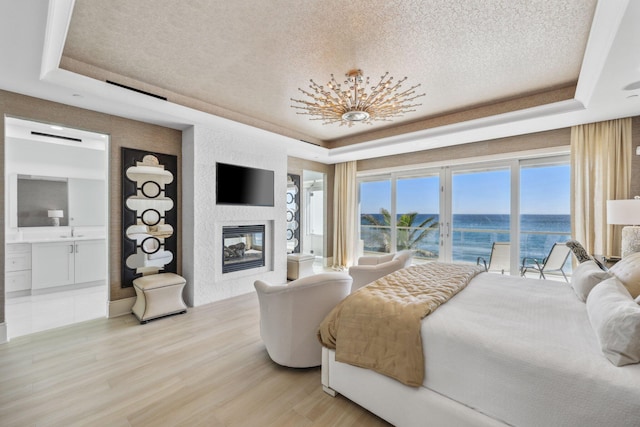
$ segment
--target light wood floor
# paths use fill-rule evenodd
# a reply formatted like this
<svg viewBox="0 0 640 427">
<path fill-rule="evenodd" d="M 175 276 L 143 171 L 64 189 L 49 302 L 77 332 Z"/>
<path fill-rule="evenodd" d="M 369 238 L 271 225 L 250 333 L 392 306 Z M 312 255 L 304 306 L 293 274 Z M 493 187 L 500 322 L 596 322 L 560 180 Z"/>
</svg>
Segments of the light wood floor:
<svg viewBox="0 0 640 427">
<path fill-rule="evenodd" d="M 160 319 L 141 326 L 132 315 L 113 319 L 100 319 L 17 338 L 0 345 L 0 426 L 316 426 L 389 426 L 385 422 L 341 396 L 333 398 L 323 392 L 320 383 L 320 369 L 289 369 L 278 366 L 269 359 L 259 335 L 259 307 L 254 293 L 191 309 L 187 314 Z"/>
</svg>

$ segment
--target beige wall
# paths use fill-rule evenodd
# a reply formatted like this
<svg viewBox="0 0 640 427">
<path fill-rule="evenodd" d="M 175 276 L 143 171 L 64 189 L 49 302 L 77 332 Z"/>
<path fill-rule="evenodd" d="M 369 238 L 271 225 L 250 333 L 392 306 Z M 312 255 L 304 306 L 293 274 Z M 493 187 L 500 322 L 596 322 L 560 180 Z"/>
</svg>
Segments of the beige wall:
<svg viewBox="0 0 640 427">
<path fill-rule="evenodd" d="M 570 142 L 570 128 L 556 130 L 485 141 L 440 148 L 435 149 L 358 161 L 357 166 L 358 172 L 377 169 L 397 167 L 434 162 L 439 162 L 463 158 L 470 158 L 535 149 L 563 146 L 568 146 Z"/>
<path fill-rule="evenodd" d="M 109 237 L 110 241 L 109 259 L 110 271 L 110 301 L 136 296 L 133 288 L 120 288 L 121 275 L 121 147 L 133 148 L 174 155 L 178 156 L 178 194 L 181 199 L 181 157 L 182 135 L 180 131 L 86 110 L 0 90 L 0 110 L 2 114 L 2 122 L 0 128 L 0 161 L 0 176 L 2 180 L 0 199 L 0 209 L 4 213 L 4 138 L 4 117 L 9 116 L 58 124 L 110 135 L 109 169 L 110 181 L 109 195 L 110 211 Z M 181 211 L 178 209 L 178 270 L 181 271 Z M 4 273 L 0 281 L 0 322 L 4 322 Z M 0 244 L 2 255 L 0 259 L 0 271 L 4 271 L 4 231 L 0 235 Z M 1 230 L 5 227 L 4 214 L 0 220 Z"/>
<path fill-rule="evenodd" d="M 334 176 L 335 166 L 294 157 L 288 157 L 287 173 L 288 173 L 302 176 L 303 170 L 315 171 L 318 172 L 325 173 L 327 178 L 326 189 L 327 206 L 326 207 L 325 217 L 327 222 L 326 249 L 325 258 L 331 258 L 333 251 L 333 212 Z"/>
</svg>

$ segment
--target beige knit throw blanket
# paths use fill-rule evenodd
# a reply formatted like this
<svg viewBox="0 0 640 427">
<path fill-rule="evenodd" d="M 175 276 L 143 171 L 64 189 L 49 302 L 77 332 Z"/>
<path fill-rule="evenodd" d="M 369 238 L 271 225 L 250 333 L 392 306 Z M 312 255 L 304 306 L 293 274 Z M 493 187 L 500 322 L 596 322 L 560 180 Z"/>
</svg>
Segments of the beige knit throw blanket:
<svg viewBox="0 0 640 427">
<path fill-rule="evenodd" d="M 318 335 L 323 345 L 336 351 L 336 360 L 342 362 L 369 369 L 396 379 L 407 385 L 417 387 L 422 385 L 424 378 L 424 359 L 421 336 L 421 320 L 464 288 L 473 277 L 485 270 L 478 266 L 433 262 L 399 270 L 373 282 L 350 295 L 335 307 L 321 324 Z"/>
</svg>

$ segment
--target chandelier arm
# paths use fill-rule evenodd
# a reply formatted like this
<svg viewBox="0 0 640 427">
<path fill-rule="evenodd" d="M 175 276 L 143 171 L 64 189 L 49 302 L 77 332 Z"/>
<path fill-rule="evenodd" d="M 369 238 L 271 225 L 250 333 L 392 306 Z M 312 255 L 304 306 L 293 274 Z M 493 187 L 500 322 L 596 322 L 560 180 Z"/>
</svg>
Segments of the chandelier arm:
<svg viewBox="0 0 640 427">
<path fill-rule="evenodd" d="M 309 99 L 301 99 L 289 98 L 295 104 L 290 106 L 298 110 L 297 114 L 310 116 L 310 120 L 321 121 L 325 124 L 339 123 L 339 125 L 351 127 L 358 122 L 371 125 L 373 121 L 392 121 L 391 118 L 399 117 L 406 113 L 416 111 L 412 109 L 422 104 L 411 104 L 415 99 L 426 94 L 415 95 L 415 90 L 420 84 L 411 87 L 403 91 L 399 92 L 407 77 L 394 81 L 387 71 L 374 86 L 369 86 L 370 78 L 362 76 L 361 70 L 351 70 L 346 75 L 345 88 L 337 82 L 333 74 L 325 86 L 320 85 L 311 79 L 308 90 L 297 89 Z"/>
</svg>

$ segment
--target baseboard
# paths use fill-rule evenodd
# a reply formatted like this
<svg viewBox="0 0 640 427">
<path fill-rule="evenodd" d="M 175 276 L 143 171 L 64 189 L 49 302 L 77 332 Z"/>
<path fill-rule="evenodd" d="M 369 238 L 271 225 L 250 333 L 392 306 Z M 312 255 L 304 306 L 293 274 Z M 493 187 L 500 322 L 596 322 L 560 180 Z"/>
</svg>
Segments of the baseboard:
<svg viewBox="0 0 640 427">
<path fill-rule="evenodd" d="M 112 318 L 130 314 L 132 313 L 132 308 L 135 302 L 136 297 L 129 297 L 131 298 L 126 298 L 109 302 L 108 309 L 108 318 Z"/>
<path fill-rule="evenodd" d="M 6 322 L 2 322 L 4 323 L 0 323 L 0 344 L 8 342 L 7 327 Z"/>
</svg>

